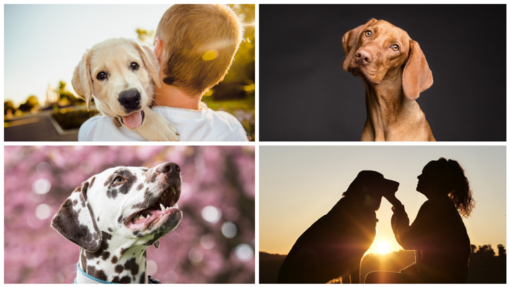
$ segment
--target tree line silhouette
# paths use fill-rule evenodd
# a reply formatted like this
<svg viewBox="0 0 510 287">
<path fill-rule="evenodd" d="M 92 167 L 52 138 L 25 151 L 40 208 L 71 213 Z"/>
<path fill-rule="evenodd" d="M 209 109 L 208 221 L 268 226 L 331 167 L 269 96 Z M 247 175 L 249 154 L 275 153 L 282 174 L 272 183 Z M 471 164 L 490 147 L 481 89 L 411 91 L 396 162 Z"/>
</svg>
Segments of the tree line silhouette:
<svg viewBox="0 0 510 287">
<path fill-rule="evenodd" d="M 485 245 L 481 246 L 471 245 L 471 253 L 469 263 L 468 283 L 506 283 L 506 248 L 501 243 L 497 247 L 497 255 L 491 245 Z M 373 271 L 380 270 L 392 271 L 397 272 L 415 262 L 414 251 L 399 250 L 388 254 L 376 254 L 370 253 L 365 255 L 361 263 L 361 276 L 365 279 L 366 274 Z M 259 252 L 259 283 L 276 283 L 280 266 L 287 255 L 271 254 L 264 252 Z M 338 279 L 337 283 L 342 282 Z"/>
</svg>

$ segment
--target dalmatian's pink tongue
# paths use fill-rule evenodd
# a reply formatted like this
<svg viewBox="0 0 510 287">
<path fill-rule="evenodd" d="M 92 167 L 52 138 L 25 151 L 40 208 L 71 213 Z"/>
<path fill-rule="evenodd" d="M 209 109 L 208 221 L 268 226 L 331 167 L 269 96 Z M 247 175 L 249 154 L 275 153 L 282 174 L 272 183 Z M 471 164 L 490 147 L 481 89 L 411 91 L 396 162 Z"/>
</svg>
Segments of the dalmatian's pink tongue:
<svg viewBox="0 0 510 287">
<path fill-rule="evenodd" d="M 124 125 L 131 129 L 139 127 L 142 123 L 143 118 L 142 115 L 141 111 L 130 114 L 130 115 L 122 117 L 123 119 Z"/>
</svg>

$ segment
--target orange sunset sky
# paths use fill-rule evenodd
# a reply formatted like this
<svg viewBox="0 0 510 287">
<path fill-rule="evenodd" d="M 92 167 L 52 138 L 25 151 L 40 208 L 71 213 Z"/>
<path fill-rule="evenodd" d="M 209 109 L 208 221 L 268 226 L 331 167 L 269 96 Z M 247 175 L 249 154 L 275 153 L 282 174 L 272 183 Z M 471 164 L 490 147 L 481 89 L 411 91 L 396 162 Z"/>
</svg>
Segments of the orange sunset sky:
<svg viewBox="0 0 510 287">
<path fill-rule="evenodd" d="M 259 217 L 260 251 L 271 253 L 287 254 L 299 236 L 311 225 L 334 206 L 360 170 L 374 170 L 380 172 L 387 178 L 400 182 L 399 191 L 395 194 L 405 206 L 412 223 L 421 205 L 426 201 L 426 197 L 416 191 L 417 177 L 428 162 L 443 157 L 457 160 L 463 167 L 472 188 L 476 206 L 470 217 L 464 220 L 472 244 L 479 245 L 491 244 L 495 250 L 498 244 L 506 245 L 506 151 L 504 146 L 389 146 L 385 147 L 363 146 L 317 146 L 313 147 L 299 146 L 260 146 L 260 196 Z M 391 229 L 390 220 L 392 213 L 390 204 L 384 198 L 377 214 L 379 220 L 377 237 L 368 252 L 381 253 L 396 251 L 401 249 L 395 239 Z"/>
</svg>

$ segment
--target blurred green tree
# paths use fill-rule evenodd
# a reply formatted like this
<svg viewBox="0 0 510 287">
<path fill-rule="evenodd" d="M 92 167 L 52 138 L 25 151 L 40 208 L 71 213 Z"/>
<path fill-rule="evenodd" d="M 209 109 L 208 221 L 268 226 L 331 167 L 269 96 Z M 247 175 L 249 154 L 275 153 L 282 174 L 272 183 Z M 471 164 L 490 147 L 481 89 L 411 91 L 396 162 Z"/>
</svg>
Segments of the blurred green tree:
<svg viewBox="0 0 510 287">
<path fill-rule="evenodd" d="M 18 108 L 20 110 L 24 112 L 29 112 L 38 109 L 40 106 L 38 99 L 35 95 L 30 95 L 27 99 L 25 103 L 21 104 Z"/>
<path fill-rule="evenodd" d="M 57 92 L 59 95 L 59 102 L 63 105 L 84 105 L 85 101 L 81 98 L 77 97 L 72 93 L 68 90 L 66 88 L 66 82 L 61 80 L 59 83 Z"/>
<path fill-rule="evenodd" d="M 8 110 L 11 110 L 11 113 L 14 114 L 16 110 L 16 109 L 13 102 L 11 100 L 7 100 L 5 101 L 4 102 L 4 114 L 5 116 L 8 112 Z"/>
</svg>

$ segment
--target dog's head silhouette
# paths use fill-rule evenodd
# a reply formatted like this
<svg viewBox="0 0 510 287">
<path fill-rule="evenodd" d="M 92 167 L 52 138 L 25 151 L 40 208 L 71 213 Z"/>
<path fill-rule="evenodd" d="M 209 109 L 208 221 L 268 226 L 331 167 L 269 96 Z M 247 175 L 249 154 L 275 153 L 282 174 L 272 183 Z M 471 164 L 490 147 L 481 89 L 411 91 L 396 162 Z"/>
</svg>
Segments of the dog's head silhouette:
<svg viewBox="0 0 510 287">
<path fill-rule="evenodd" d="M 379 207 L 381 202 L 382 196 L 389 194 L 394 193 L 398 190 L 399 184 L 398 182 L 384 178 L 382 174 L 375 171 L 365 170 L 360 172 L 343 195 L 346 198 L 353 198 L 362 201 L 364 206 L 369 207 L 373 207 L 376 211 Z"/>
</svg>

